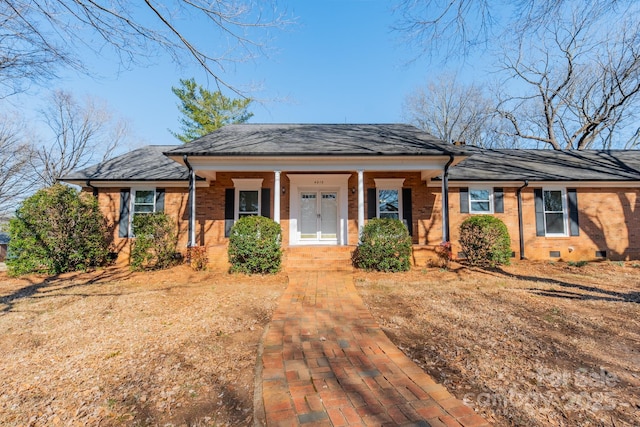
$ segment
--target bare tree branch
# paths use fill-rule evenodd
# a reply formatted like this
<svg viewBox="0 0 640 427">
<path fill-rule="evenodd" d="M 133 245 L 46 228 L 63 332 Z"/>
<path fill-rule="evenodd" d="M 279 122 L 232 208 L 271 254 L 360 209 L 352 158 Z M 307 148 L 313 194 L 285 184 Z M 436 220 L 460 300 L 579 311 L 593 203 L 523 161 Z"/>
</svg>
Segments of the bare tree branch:
<svg viewBox="0 0 640 427">
<path fill-rule="evenodd" d="M 125 122 L 115 121 L 106 107 L 98 104 L 94 99 L 88 99 L 83 103 L 78 103 L 70 93 L 62 91 L 55 91 L 51 97 L 51 104 L 42 114 L 46 124 L 53 133 L 53 141 L 38 148 L 31 164 L 38 175 L 42 185 L 53 185 L 58 179 L 74 170 L 80 169 L 98 161 L 106 160 L 123 141 L 127 135 Z"/>
<path fill-rule="evenodd" d="M 89 49 L 100 55 L 115 53 L 122 65 L 147 64 L 150 59 L 162 52 L 168 53 L 178 63 L 190 58 L 206 70 L 216 82 L 239 93 L 238 89 L 221 77 L 226 62 L 242 60 L 262 53 L 264 42 L 260 33 L 289 23 L 273 3 L 264 10 L 258 2 L 227 0 L 175 0 L 168 2 L 145 0 L 143 4 L 122 0 L 5 0 L 0 3 L 0 82 L 8 94 L 18 91 L 26 84 L 39 83 L 55 76 L 58 67 L 67 66 L 83 71 L 87 71 L 79 53 L 81 49 Z M 195 24 L 206 25 L 207 44 L 196 43 L 190 35 Z"/>
<path fill-rule="evenodd" d="M 454 142 L 459 141 L 478 146 L 493 147 L 502 145 L 498 134 L 493 131 L 495 127 L 493 111 L 490 101 L 479 87 L 472 85 L 465 85 L 457 83 L 455 76 L 445 74 L 428 83 L 425 87 L 416 88 L 413 93 L 406 97 L 403 108 L 406 120 L 433 135 L 448 142 Z"/>
<path fill-rule="evenodd" d="M 0 119 L 0 219 L 10 216 L 17 206 L 35 185 L 35 178 L 29 165 L 34 153 L 30 144 L 24 140 L 25 136 L 20 131 L 24 126 L 14 117 L 3 115 Z"/>
<path fill-rule="evenodd" d="M 511 123 L 513 136 L 528 140 L 546 143 L 554 149 L 580 149 L 609 147 L 617 141 L 624 146 L 623 124 L 630 123 L 636 115 L 640 98 L 640 48 L 634 21 L 619 22 L 619 26 L 604 33 L 600 24 L 590 16 L 584 16 L 585 10 L 575 10 L 570 22 L 557 22 L 539 31 L 535 42 L 521 43 L 516 53 L 505 53 L 502 62 L 502 69 L 510 74 L 514 81 L 525 85 L 524 95 L 504 95 L 499 99 L 498 112 Z M 617 135 L 612 135 L 615 128 Z"/>
</svg>

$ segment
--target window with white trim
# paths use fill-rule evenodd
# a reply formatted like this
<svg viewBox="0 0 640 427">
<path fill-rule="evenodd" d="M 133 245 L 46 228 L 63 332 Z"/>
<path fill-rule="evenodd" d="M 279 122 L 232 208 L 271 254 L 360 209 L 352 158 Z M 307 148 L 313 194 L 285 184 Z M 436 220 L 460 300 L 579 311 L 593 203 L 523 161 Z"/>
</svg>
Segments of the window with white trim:
<svg viewBox="0 0 640 427">
<path fill-rule="evenodd" d="M 493 213 L 493 192 L 491 188 L 469 188 L 468 194 L 469 200 L 469 212 L 473 214 L 489 214 Z"/>
<path fill-rule="evenodd" d="M 564 189 L 543 189 L 543 204 L 545 235 L 548 236 L 567 236 L 567 225 L 568 213 L 567 208 L 566 193 Z"/>
<path fill-rule="evenodd" d="M 378 203 L 378 218 L 385 218 L 400 219 L 400 198 L 399 191 L 395 189 L 378 189 L 378 193 L 377 197 Z"/>
<path fill-rule="evenodd" d="M 238 190 L 238 208 L 237 219 L 249 216 L 255 216 L 259 215 L 260 209 L 259 190 Z"/>
<path fill-rule="evenodd" d="M 376 209 L 376 214 L 378 218 L 383 218 L 402 219 L 402 186 L 404 182 L 404 178 L 396 179 L 374 178 L 376 189 L 376 196 L 377 204 Z"/>
<path fill-rule="evenodd" d="M 260 215 L 261 209 L 261 190 L 263 179 L 232 179 L 234 184 L 235 192 L 234 221 L 247 216 L 256 216 Z"/>
<path fill-rule="evenodd" d="M 132 211 L 134 216 L 137 214 L 154 213 L 156 209 L 156 193 L 155 189 L 133 189 L 132 205 L 133 203 Z"/>
</svg>

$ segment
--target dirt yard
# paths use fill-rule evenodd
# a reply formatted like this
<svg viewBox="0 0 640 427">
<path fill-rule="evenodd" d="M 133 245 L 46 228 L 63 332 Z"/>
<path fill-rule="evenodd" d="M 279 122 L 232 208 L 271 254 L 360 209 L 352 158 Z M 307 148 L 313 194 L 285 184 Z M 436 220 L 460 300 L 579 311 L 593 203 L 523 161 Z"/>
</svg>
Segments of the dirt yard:
<svg viewBox="0 0 640 427">
<path fill-rule="evenodd" d="M 366 303 L 393 342 L 439 382 L 497 426 L 640 426 L 640 264 L 604 262 L 570 266 L 562 263 L 533 263 L 525 262 L 494 271 L 475 270 L 453 264 L 449 272 L 433 268 L 400 274 L 356 273 L 356 284 Z"/>
<path fill-rule="evenodd" d="M 178 267 L 171 270 L 148 273 L 132 273 L 127 270 L 108 269 L 91 273 L 65 275 L 57 278 L 31 277 L 27 279 L 12 279 L 0 272 L 0 425 L 45 426 L 66 425 L 190 425 L 195 426 L 216 425 L 249 426 L 253 421 L 254 369 L 258 342 L 281 293 L 286 287 L 286 276 L 262 277 L 231 276 L 193 271 L 187 267 Z"/>
</svg>

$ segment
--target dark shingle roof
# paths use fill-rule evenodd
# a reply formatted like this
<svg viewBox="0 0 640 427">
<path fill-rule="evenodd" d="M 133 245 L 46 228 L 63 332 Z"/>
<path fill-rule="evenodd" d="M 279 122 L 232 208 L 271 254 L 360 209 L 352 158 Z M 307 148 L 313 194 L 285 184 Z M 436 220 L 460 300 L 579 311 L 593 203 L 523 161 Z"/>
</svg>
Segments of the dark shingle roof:
<svg viewBox="0 0 640 427">
<path fill-rule="evenodd" d="M 82 170 L 70 174 L 59 179 L 63 181 L 82 181 L 90 179 L 96 181 L 116 181 L 121 180 L 144 181 L 155 181 L 188 180 L 188 169 L 184 166 L 165 156 L 163 152 L 176 147 L 175 145 L 150 145 L 138 149 Z"/>
<path fill-rule="evenodd" d="M 622 150 L 600 151 L 595 150 L 571 151 L 538 150 L 516 149 L 494 150 L 472 149 L 473 155 L 451 168 L 449 176 L 450 180 L 471 181 L 512 181 L 519 180 L 542 181 L 617 181 L 640 180 L 640 150 Z"/>
<path fill-rule="evenodd" d="M 183 155 L 198 156 L 324 156 L 328 155 L 343 156 L 417 155 L 439 155 L 463 151 L 410 125 L 398 124 L 238 124 L 225 126 L 205 136 L 167 152 L 171 156 Z"/>
</svg>

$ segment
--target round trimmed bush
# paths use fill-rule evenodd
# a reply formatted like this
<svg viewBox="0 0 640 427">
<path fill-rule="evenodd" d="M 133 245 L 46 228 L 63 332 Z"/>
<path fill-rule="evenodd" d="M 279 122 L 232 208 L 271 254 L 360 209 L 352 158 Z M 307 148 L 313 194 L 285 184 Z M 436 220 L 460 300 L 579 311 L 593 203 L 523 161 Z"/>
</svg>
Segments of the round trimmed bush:
<svg viewBox="0 0 640 427">
<path fill-rule="evenodd" d="M 361 269 L 391 272 L 407 271 L 410 267 L 410 261 L 412 250 L 412 243 L 406 227 L 400 220 L 387 218 L 385 219 L 372 219 L 364 226 L 361 238 L 361 242 L 353 253 L 353 262 L 356 267 Z"/>
<path fill-rule="evenodd" d="M 231 229 L 228 252 L 232 272 L 240 272 L 248 274 L 256 274 L 275 273 L 280 270 L 282 254 L 281 247 L 281 228 L 279 224 L 268 218 L 260 216 L 248 216 L 237 221 Z"/>
<path fill-rule="evenodd" d="M 460 226 L 460 235 L 459 242 L 466 257 L 467 262 L 472 265 L 493 267 L 504 264 L 509 265 L 512 251 L 510 245 L 511 241 L 507 227 L 501 219 L 488 215 L 479 215 L 467 218 Z"/>
</svg>

